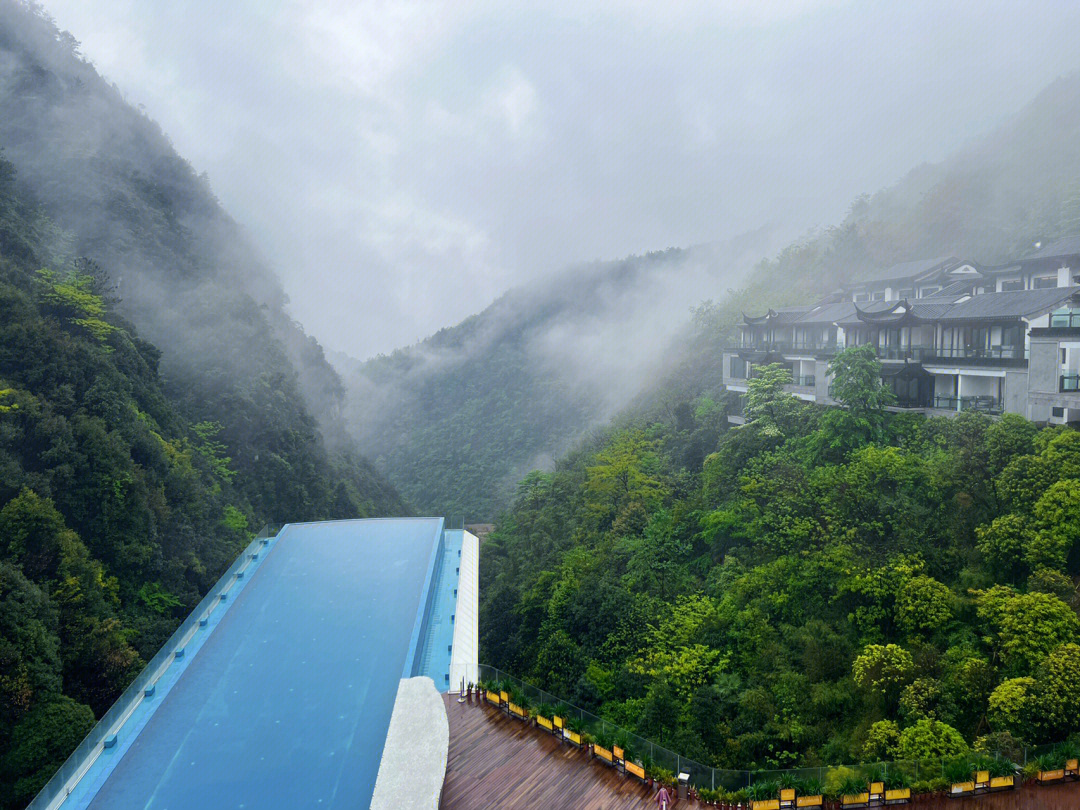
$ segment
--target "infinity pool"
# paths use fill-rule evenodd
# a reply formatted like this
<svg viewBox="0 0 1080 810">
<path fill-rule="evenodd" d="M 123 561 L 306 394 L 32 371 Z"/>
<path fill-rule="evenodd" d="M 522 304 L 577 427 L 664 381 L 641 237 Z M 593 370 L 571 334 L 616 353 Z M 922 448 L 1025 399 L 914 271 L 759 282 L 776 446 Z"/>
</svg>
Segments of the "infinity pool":
<svg viewBox="0 0 1080 810">
<path fill-rule="evenodd" d="M 132 739 L 103 752 L 83 782 L 81 807 L 103 810 L 198 810 L 209 808 L 364 808 L 370 801 L 399 680 L 414 674 L 432 674 L 440 690 L 447 688 L 441 673 L 448 669 L 449 647 L 444 595 L 456 591 L 456 552 L 441 519 L 394 519 L 292 524 L 282 530 L 243 587 L 207 634 L 168 689 L 147 700 L 159 702 Z"/>
</svg>

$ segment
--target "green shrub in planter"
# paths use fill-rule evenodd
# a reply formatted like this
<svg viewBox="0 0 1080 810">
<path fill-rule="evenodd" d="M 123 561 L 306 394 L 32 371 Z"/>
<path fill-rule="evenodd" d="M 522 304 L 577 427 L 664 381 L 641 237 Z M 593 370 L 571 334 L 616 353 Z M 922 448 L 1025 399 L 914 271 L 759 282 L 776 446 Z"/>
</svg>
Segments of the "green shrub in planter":
<svg viewBox="0 0 1080 810">
<path fill-rule="evenodd" d="M 837 796 L 850 796 L 857 795 L 868 792 L 868 781 L 861 777 L 853 777 L 846 778 L 842 781 L 837 789 Z"/>
<path fill-rule="evenodd" d="M 1001 758 L 994 758 L 988 762 L 987 769 L 992 777 L 1000 777 L 1012 775 L 1016 772 L 1016 764 L 1007 759 Z"/>
<path fill-rule="evenodd" d="M 893 790 L 907 788 L 911 787 L 911 780 L 908 774 L 898 768 L 894 768 L 889 770 L 888 774 L 883 779 L 886 789 Z"/>
<path fill-rule="evenodd" d="M 795 787 L 798 795 L 811 796 L 824 795 L 824 787 L 821 781 L 813 777 L 799 781 Z"/>
<path fill-rule="evenodd" d="M 753 783 L 746 791 L 747 797 L 752 800 L 756 801 L 776 798 L 779 791 L 779 785 L 776 781 L 768 780 Z"/>
</svg>

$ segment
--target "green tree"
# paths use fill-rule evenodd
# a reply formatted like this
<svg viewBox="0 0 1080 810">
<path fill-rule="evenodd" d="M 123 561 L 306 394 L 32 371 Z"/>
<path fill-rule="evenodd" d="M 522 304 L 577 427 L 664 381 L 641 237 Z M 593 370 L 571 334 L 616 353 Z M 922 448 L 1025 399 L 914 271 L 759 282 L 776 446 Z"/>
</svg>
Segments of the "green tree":
<svg viewBox="0 0 1080 810">
<path fill-rule="evenodd" d="M 999 585 L 987 590 L 974 592 L 978 615 L 990 633 L 988 639 L 1009 673 L 1020 675 L 1030 673 L 1052 649 L 1075 637 L 1080 628 L 1080 622 L 1071 607 L 1054 595 L 1043 593 L 1018 593 L 1012 588 Z"/>
<path fill-rule="evenodd" d="M 4 778 L 0 783 L 10 786 L 8 799 L 15 806 L 23 806 L 31 800 L 63 762 L 94 726 L 95 718 L 90 708 L 64 696 L 56 696 L 36 706 L 11 730 L 11 744 L 3 763 Z"/>
<path fill-rule="evenodd" d="M 998 731 L 1006 731 L 1021 740 L 1032 741 L 1035 731 L 1038 726 L 1037 720 L 1040 713 L 1039 698 L 1034 678 L 1026 676 L 1003 680 L 990 695 L 988 705 L 987 718 L 992 728 Z"/>
<path fill-rule="evenodd" d="M 968 752 L 969 748 L 961 733 L 947 723 L 924 717 L 901 732 L 897 748 L 899 757 L 903 759 L 932 759 L 959 756 Z"/>
<path fill-rule="evenodd" d="M 782 438 L 792 430 L 798 411 L 803 407 L 797 398 L 787 392 L 784 388 L 792 383 L 791 370 L 777 363 L 755 368 L 756 376 L 748 380 L 744 411 L 747 424 L 756 426 L 760 432 L 769 437 Z"/>
<path fill-rule="evenodd" d="M 851 418 L 842 425 L 844 430 L 862 438 L 861 443 L 881 440 L 884 435 L 886 408 L 895 403 L 896 397 L 890 388 L 884 385 L 881 377 L 882 367 L 873 346 L 865 344 L 846 348 L 835 356 L 828 365 L 828 372 L 832 377 L 831 396 L 842 404 Z"/>
<path fill-rule="evenodd" d="M 1049 654 L 1040 668 L 1038 679 L 1038 696 L 1048 735 L 1052 738 L 1064 737 L 1076 728 L 1077 719 L 1080 715 L 1080 645 L 1072 642 L 1057 647 Z"/>
<path fill-rule="evenodd" d="M 862 761 L 867 762 L 876 762 L 895 759 L 897 755 L 900 737 L 900 729 L 897 723 L 891 720 L 879 720 L 871 725 L 862 748 Z"/>
<path fill-rule="evenodd" d="M 910 653 L 898 645 L 892 644 L 882 645 L 872 644 L 866 646 L 853 663 L 852 672 L 855 685 L 873 694 L 888 698 L 896 694 L 901 687 L 909 681 L 914 670 L 914 662 Z"/>
<path fill-rule="evenodd" d="M 948 587 L 929 576 L 919 575 L 907 580 L 896 592 L 896 625 L 909 634 L 932 633 L 944 627 L 952 617 L 952 594 Z"/>
</svg>

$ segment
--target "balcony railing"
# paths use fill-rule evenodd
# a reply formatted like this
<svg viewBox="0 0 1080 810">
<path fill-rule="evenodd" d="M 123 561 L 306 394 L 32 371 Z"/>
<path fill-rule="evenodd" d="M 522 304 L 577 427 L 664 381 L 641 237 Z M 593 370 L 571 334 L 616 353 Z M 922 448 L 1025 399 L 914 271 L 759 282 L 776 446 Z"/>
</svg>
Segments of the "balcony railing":
<svg viewBox="0 0 1080 810">
<path fill-rule="evenodd" d="M 793 376 L 791 384 L 795 386 L 808 387 L 814 387 L 816 383 L 816 375 L 805 375 L 801 376 Z"/>
<path fill-rule="evenodd" d="M 963 396 L 959 398 L 959 406 L 957 396 L 934 396 L 933 407 L 937 409 L 957 411 L 975 411 L 992 414 L 1000 414 L 1003 410 L 1002 402 L 1000 398 L 990 395 L 977 395 L 973 396 Z"/>
<path fill-rule="evenodd" d="M 1050 328 L 1075 328 L 1080 327 L 1080 312 L 1071 312 L 1067 313 L 1052 314 L 1050 320 Z"/>
<path fill-rule="evenodd" d="M 935 352 L 933 345 L 911 345 L 907 346 L 895 346 L 877 347 L 877 357 L 882 360 L 912 360 L 918 362 L 934 356 Z"/>
<path fill-rule="evenodd" d="M 740 342 L 729 348 L 733 351 L 754 351 L 778 353 L 780 354 L 802 352 L 825 353 L 839 351 L 843 346 L 835 342 L 779 341 L 751 341 L 749 342 Z"/>
<path fill-rule="evenodd" d="M 934 349 L 933 355 L 942 359 L 1024 359 L 1027 355 L 1026 348 L 1022 345 L 1003 345 L 989 347 L 981 346 L 977 347 L 971 346 Z"/>
<path fill-rule="evenodd" d="M 1080 392 L 1080 373 L 1068 373 L 1060 375 L 1059 392 Z"/>
</svg>

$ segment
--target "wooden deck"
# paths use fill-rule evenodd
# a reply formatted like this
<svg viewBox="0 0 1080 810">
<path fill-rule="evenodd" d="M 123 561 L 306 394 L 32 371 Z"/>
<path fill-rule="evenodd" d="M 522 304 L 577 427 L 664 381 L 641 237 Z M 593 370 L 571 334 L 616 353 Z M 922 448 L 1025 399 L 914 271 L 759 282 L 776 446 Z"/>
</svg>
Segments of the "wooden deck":
<svg viewBox="0 0 1080 810">
<path fill-rule="evenodd" d="M 457 704 L 457 697 L 446 695 L 450 740 L 446 777 L 440 806 L 446 810 L 519 810 L 572 808 L 576 810 L 642 810 L 653 806 L 650 791 L 641 783 L 598 761 L 589 760 L 585 752 L 519 720 L 509 717 L 494 707 L 472 703 Z"/>
</svg>

